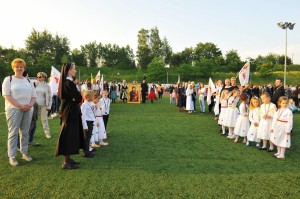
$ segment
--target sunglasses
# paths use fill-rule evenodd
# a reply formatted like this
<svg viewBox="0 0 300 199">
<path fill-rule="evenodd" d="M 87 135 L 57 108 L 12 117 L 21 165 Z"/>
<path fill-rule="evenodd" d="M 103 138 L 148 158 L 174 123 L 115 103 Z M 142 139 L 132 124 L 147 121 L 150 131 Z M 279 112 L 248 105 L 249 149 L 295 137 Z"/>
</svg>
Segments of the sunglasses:
<svg viewBox="0 0 300 199">
<path fill-rule="evenodd" d="M 46 78 L 43 76 L 39 76 L 36 78 Z"/>
</svg>

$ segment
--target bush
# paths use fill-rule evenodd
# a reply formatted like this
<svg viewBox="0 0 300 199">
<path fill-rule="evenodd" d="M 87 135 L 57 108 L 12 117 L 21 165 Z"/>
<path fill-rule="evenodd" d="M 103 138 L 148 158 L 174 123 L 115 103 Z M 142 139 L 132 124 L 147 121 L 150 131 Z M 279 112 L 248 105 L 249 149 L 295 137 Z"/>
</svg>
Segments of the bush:
<svg viewBox="0 0 300 199">
<path fill-rule="evenodd" d="M 163 80 L 167 73 L 166 72 L 165 64 L 163 60 L 164 59 L 159 58 L 155 58 L 148 64 L 147 71 L 147 77 L 148 81 L 152 81 L 152 82 L 156 81 L 160 81 Z"/>
</svg>

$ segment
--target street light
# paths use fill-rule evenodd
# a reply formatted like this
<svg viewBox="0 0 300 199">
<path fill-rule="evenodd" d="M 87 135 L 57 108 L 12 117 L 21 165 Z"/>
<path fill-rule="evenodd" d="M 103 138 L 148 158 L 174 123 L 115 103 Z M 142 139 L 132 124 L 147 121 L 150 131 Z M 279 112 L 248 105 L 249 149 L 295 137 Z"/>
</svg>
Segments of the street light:
<svg viewBox="0 0 300 199">
<path fill-rule="evenodd" d="M 287 31 L 288 29 L 293 30 L 295 23 L 285 22 L 286 23 L 280 22 L 276 24 L 279 26 L 277 27 L 279 27 L 286 30 L 286 38 L 285 53 L 285 59 L 284 74 L 284 87 L 286 84 L 286 74 L 287 58 Z"/>
</svg>

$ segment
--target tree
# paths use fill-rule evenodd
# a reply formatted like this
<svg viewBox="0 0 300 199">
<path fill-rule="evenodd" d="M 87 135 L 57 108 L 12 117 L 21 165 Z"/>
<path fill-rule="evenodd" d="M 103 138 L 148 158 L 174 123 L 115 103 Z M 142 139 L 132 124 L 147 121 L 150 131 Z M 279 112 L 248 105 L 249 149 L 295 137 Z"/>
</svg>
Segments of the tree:
<svg viewBox="0 0 300 199">
<path fill-rule="evenodd" d="M 81 50 L 84 55 L 84 56 L 86 60 L 88 68 L 89 67 L 97 67 L 96 60 L 98 56 L 98 46 L 96 42 L 96 41 L 92 42 L 91 42 L 87 44 L 81 46 Z"/>
<path fill-rule="evenodd" d="M 236 72 L 240 70 L 242 63 L 241 59 L 237 51 L 235 50 L 231 50 L 227 52 L 225 56 L 225 64 L 228 68 L 231 71 Z"/>
<path fill-rule="evenodd" d="M 170 46 L 166 37 L 164 37 L 162 41 L 162 55 L 164 59 L 165 64 L 170 64 L 171 66 L 170 61 L 171 63 L 172 50 L 171 46 Z"/>
<path fill-rule="evenodd" d="M 138 64 L 142 69 L 146 69 L 148 65 L 151 61 L 152 60 L 151 51 L 149 44 L 149 31 L 145 29 L 142 28 L 138 33 L 138 39 L 137 56 Z"/>
<path fill-rule="evenodd" d="M 213 43 L 209 42 L 205 42 L 207 43 L 198 43 L 194 49 L 194 55 L 195 61 L 200 61 L 202 58 L 211 59 L 213 60 L 222 55 L 222 53 L 220 49 Z"/>
<path fill-rule="evenodd" d="M 214 60 L 206 58 L 202 58 L 200 61 L 196 61 L 195 64 L 195 66 L 196 74 L 203 77 L 209 77 L 213 71 L 214 69 Z"/>
<path fill-rule="evenodd" d="M 175 53 L 171 55 L 170 66 L 171 67 L 179 67 L 182 63 L 181 53 Z"/>
<path fill-rule="evenodd" d="M 263 64 L 258 66 L 257 69 L 261 76 L 266 77 L 270 75 L 271 75 L 274 70 L 274 64 L 271 62 L 267 62 L 269 63 L 263 63 Z"/>
<path fill-rule="evenodd" d="M 192 64 L 190 63 L 183 63 L 185 64 L 180 65 L 179 70 L 178 69 L 180 76 L 180 77 L 182 81 L 187 81 L 191 79 L 193 75 L 193 71 Z"/>
<path fill-rule="evenodd" d="M 181 53 L 181 55 L 182 63 L 191 64 L 193 61 L 195 56 L 194 54 L 194 50 L 191 46 L 190 48 L 185 48 Z"/>
<path fill-rule="evenodd" d="M 162 58 L 155 57 L 148 66 L 147 69 L 147 77 L 149 80 L 150 81 L 160 81 L 166 76 L 167 72 L 165 67 L 165 64 Z"/>
<path fill-rule="evenodd" d="M 76 48 L 71 52 L 71 59 L 76 65 L 81 66 L 87 66 L 87 62 L 85 58 L 85 56 L 82 52 L 82 51 Z"/>
<path fill-rule="evenodd" d="M 54 56 L 53 49 L 53 38 L 51 33 L 46 30 L 40 32 L 34 29 L 32 31 L 25 41 L 26 48 L 30 54 L 33 59 L 34 63 L 38 62 L 37 61 L 37 58 L 42 54 L 46 55 L 51 59 L 53 59 L 55 55 Z"/>
<path fill-rule="evenodd" d="M 162 47 L 163 49 L 163 44 L 161 40 L 159 35 L 159 31 L 157 27 L 150 29 L 150 35 L 149 46 L 151 50 L 151 55 L 154 59 L 154 57 L 159 57 L 163 56 L 163 52 Z M 166 43 L 167 45 L 169 44 L 167 43 Z"/>
<path fill-rule="evenodd" d="M 55 64 L 59 65 L 65 63 L 65 60 L 69 60 L 70 50 L 69 46 L 69 42 L 68 38 L 63 36 L 59 36 L 57 33 L 53 39 L 53 48 L 54 60 Z"/>
</svg>

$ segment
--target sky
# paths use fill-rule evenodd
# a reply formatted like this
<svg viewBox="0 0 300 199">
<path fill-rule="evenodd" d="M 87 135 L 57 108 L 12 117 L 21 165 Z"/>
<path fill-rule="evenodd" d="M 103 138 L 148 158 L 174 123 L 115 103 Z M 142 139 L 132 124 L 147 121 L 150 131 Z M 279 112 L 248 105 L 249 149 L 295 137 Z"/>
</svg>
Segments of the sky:
<svg viewBox="0 0 300 199">
<path fill-rule="evenodd" d="M 5 47 L 24 48 L 26 40 L 33 28 L 39 31 L 46 29 L 52 33 L 66 36 L 70 41 L 71 49 L 78 48 L 82 45 L 95 41 L 105 44 L 110 43 L 122 46 L 129 44 L 136 53 L 138 32 L 141 28 L 150 29 L 156 26 L 159 30 L 161 38 L 166 37 L 174 52 L 180 52 L 186 47 L 196 46 L 198 42 L 213 42 L 221 49 L 223 54 L 232 49 L 237 50 L 243 61 L 248 57 L 255 58 L 259 55 L 266 55 L 270 53 L 285 54 L 285 30 L 278 28 L 277 22 L 291 22 L 296 23 L 294 30 L 288 30 L 288 54 L 296 64 L 300 64 L 300 0 L 294 0 L 178 0 L 74 0 L 70 1 L 64 0 L 0 0 L 0 17 L 1 21 L 0 38 L 0 46 Z"/>
</svg>

